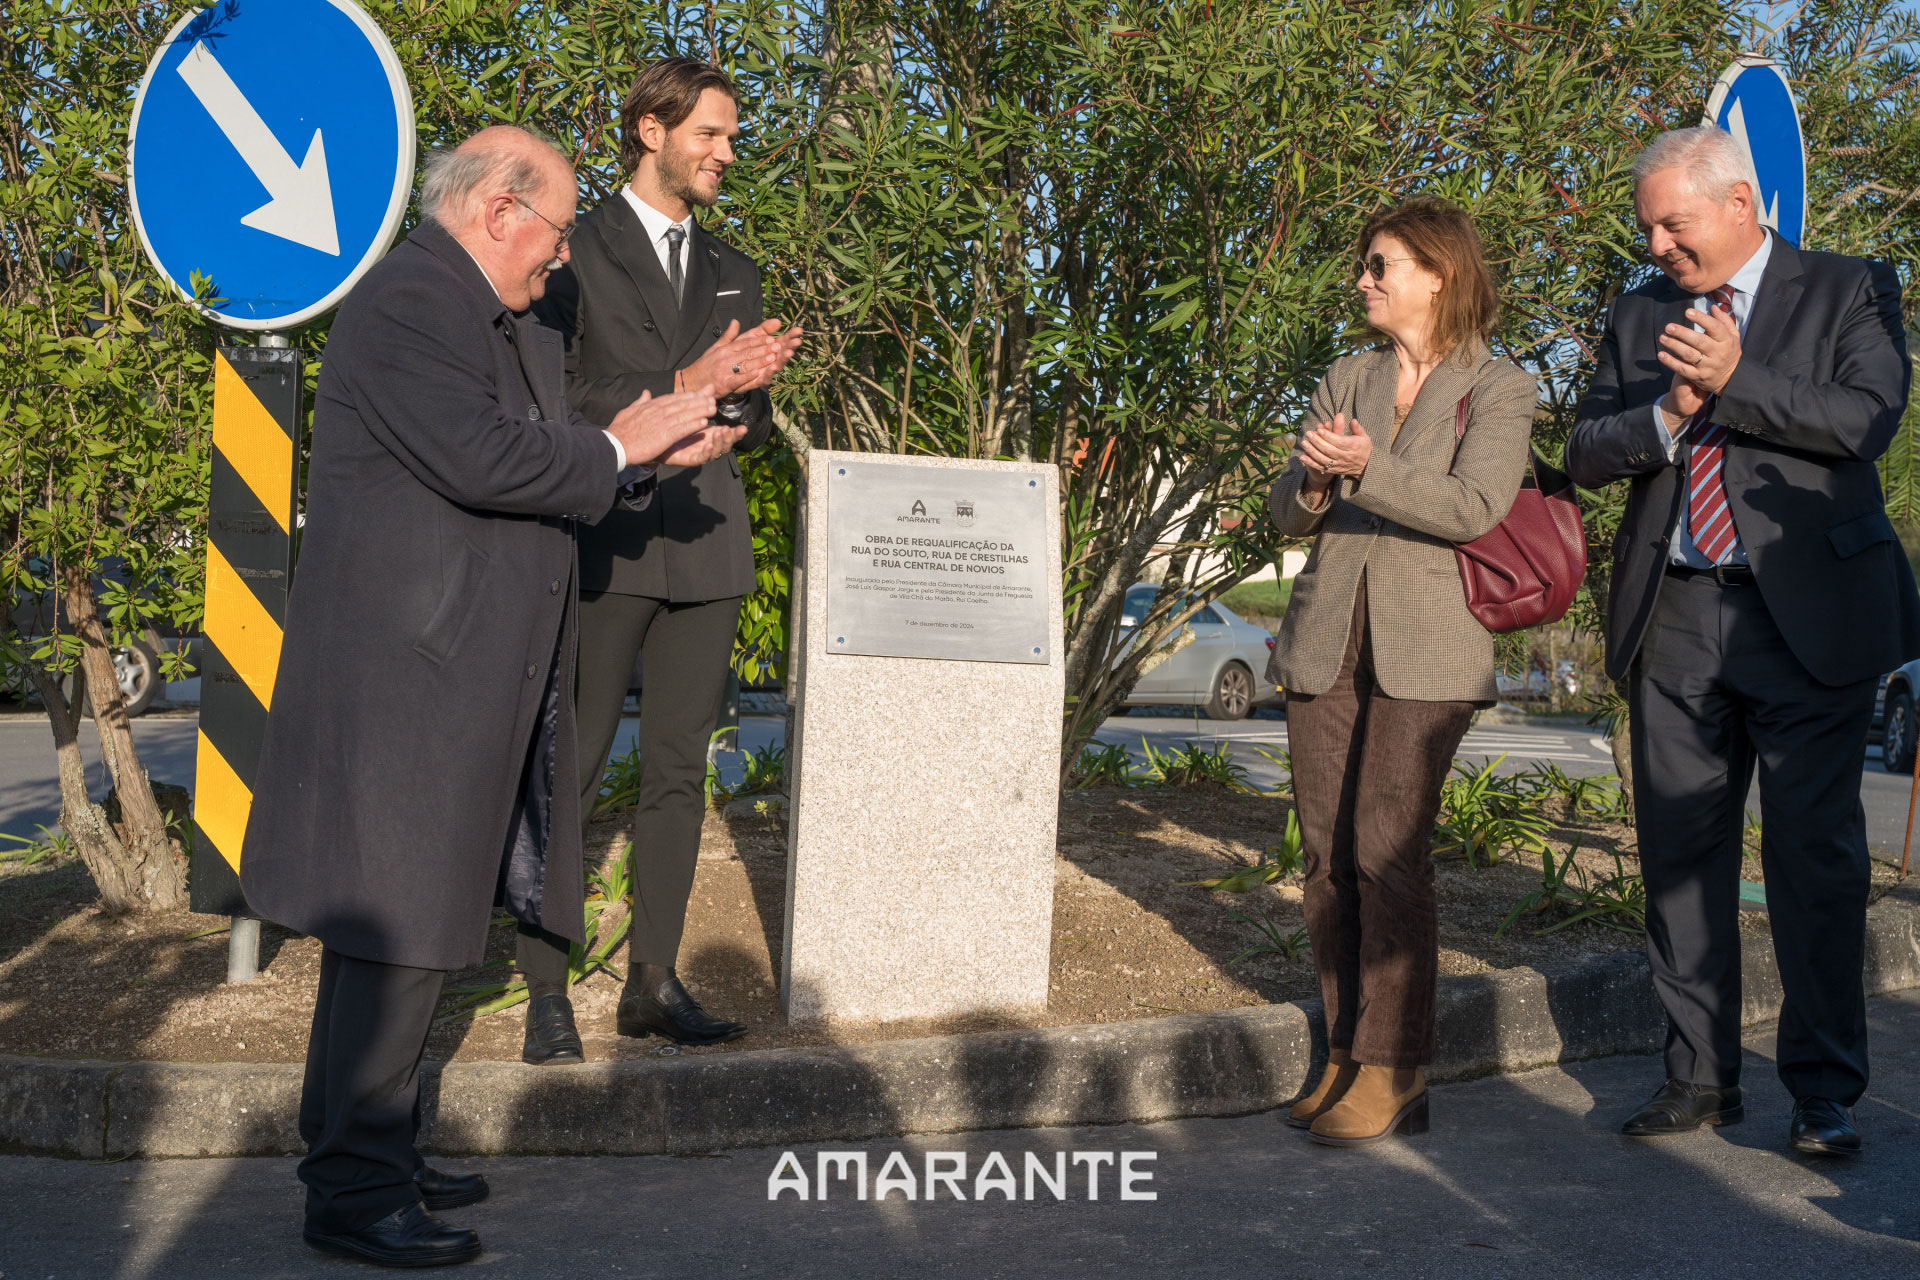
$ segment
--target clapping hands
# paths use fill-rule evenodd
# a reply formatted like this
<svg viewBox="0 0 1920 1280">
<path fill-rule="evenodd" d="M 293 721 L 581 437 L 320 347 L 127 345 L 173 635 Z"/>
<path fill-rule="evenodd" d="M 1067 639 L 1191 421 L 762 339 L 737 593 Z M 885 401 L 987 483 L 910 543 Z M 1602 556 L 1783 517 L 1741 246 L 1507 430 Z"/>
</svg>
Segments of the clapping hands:
<svg viewBox="0 0 1920 1280">
<path fill-rule="evenodd" d="M 798 326 L 784 329 L 779 319 L 770 319 L 743 331 L 737 320 L 730 323 L 719 339 L 690 366 L 680 373 L 681 387 L 708 386 L 716 396 L 726 397 L 769 386 L 797 351 L 805 334 Z"/>
<path fill-rule="evenodd" d="M 1683 421 L 1689 419 L 1705 405 L 1708 399 L 1723 391 L 1741 358 L 1741 338 L 1731 308 L 1718 305 L 1707 313 L 1689 309 L 1684 319 L 1699 327 L 1698 331 L 1686 324 L 1668 324 L 1660 338 L 1659 361 L 1674 374 L 1663 408 Z"/>
<path fill-rule="evenodd" d="M 629 464 L 697 465 L 726 453 L 745 433 L 744 427 L 708 424 L 717 407 L 711 386 L 657 397 L 645 392 L 616 416 L 607 429 L 620 440 Z"/>
<path fill-rule="evenodd" d="M 1362 475 L 1371 457 L 1372 445 L 1370 436 L 1360 424 L 1343 413 L 1335 415 L 1333 421 L 1318 423 L 1299 437 L 1294 450 L 1306 473 L 1306 490 L 1313 495 L 1325 494 L 1335 477 L 1344 476 L 1356 479 Z"/>
</svg>

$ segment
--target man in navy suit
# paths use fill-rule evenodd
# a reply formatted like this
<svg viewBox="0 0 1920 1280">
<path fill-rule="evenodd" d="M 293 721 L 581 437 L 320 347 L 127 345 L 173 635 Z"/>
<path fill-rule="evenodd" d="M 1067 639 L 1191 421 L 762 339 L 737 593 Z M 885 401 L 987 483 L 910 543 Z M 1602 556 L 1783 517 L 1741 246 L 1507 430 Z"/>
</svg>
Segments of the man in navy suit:
<svg viewBox="0 0 1920 1280">
<path fill-rule="evenodd" d="M 1702 127 L 1664 133 L 1635 162 L 1635 212 L 1660 275 L 1613 303 L 1591 386 L 1566 447 L 1569 473 L 1585 488 L 1627 479 L 1630 495 L 1613 550 L 1607 641 L 1608 674 L 1628 682 L 1635 803 L 1653 980 L 1669 1017 L 1665 1084 L 1623 1127 L 1632 1136 L 1669 1134 L 1742 1119 L 1739 881 L 1745 796 L 1759 766 L 1767 906 L 1785 995 L 1776 1047 L 1779 1076 L 1795 1100 L 1789 1145 L 1810 1154 L 1853 1155 L 1861 1148 L 1850 1110 L 1868 1083 L 1863 941 L 1870 868 L 1859 786 L 1878 676 L 1920 653 L 1920 600 L 1872 465 L 1888 446 L 1906 408 L 1909 374 L 1897 276 L 1882 262 L 1800 250 L 1761 224 L 1745 152 L 1724 130 Z"/>
</svg>

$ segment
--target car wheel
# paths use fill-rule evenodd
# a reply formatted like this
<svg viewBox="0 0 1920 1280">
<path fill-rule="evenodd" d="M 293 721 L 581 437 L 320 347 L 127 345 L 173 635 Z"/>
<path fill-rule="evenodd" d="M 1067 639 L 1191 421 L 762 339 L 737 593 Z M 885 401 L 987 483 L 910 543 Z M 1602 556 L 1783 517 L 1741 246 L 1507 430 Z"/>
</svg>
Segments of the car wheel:
<svg viewBox="0 0 1920 1280">
<path fill-rule="evenodd" d="M 156 651 L 143 640 L 137 640 L 128 649 L 114 651 L 115 668 L 129 717 L 140 715 L 158 699 L 165 686 Z"/>
<path fill-rule="evenodd" d="M 1254 688 L 1253 678 L 1248 668 L 1235 661 L 1223 667 L 1216 677 L 1211 697 L 1205 708 L 1207 717 L 1212 720 L 1233 721 L 1244 719 L 1248 715 L 1252 705 Z"/>
<path fill-rule="evenodd" d="M 145 642 L 137 639 L 132 646 L 124 649 L 116 647 L 112 652 L 114 667 L 128 718 L 139 716 L 157 700 L 164 687 L 156 652 Z M 77 667 L 62 685 L 70 705 L 77 705 L 80 718 L 91 718 L 93 714 L 91 702 L 86 692 L 83 670 Z"/>
<path fill-rule="evenodd" d="M 1916 742 L 1915 705 L 1910 690 L 1898 689 L 1887 695 L 1884 717 L 1883 746 L 1883 763 L 1888 772 L 1904 774 L 1914 770 Z"/>
</svg>

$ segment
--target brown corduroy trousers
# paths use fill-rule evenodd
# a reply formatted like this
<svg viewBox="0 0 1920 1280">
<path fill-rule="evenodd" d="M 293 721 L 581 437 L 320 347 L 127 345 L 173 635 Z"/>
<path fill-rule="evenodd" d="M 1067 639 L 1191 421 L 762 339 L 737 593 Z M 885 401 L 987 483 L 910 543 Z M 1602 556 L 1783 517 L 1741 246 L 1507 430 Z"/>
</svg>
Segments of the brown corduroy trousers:
<svg viewBox="0 0 1920 1280">
<path fill-rule="evenodd" d="M 1305 917 L 1323 997 L 1330 1046 L 1365 1064 L 1403 1068 L 1433 1061 L 1437 964 L 1437 904 L 1431 856 L 1432 829 L 1452 759 L 1471 721 L 1474 703 L 1391 698 L 1375 682 L 1365 582 L 1362 578 L 1340 674 L 1331 688 L 1318 695 L 1287 694 L 1287 714 L 1293 785 L 1303 840 Z"/>
</svg>

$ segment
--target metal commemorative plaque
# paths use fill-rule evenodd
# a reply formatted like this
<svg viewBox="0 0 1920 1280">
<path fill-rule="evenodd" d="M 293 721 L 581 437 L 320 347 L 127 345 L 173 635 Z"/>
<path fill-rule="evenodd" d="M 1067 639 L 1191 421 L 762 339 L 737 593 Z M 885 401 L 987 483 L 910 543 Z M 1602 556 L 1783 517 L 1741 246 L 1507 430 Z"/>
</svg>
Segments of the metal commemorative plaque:
<svg viewBox="0 0 1920 1280">
<path fill-rule="evenodd" d="M 1046 484 L 1031 470 L 999 470 L 845 461 L 828 468 L 828 570 L 825 651 L 836 654 L 1042 664 L 1049 661 L 1048 513 Z"/>
</svg>

